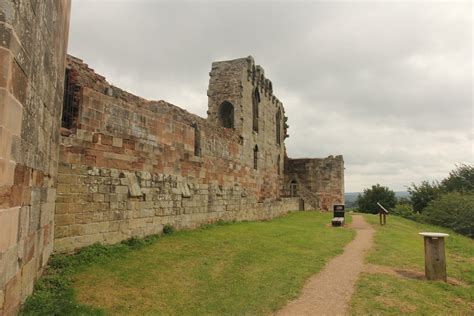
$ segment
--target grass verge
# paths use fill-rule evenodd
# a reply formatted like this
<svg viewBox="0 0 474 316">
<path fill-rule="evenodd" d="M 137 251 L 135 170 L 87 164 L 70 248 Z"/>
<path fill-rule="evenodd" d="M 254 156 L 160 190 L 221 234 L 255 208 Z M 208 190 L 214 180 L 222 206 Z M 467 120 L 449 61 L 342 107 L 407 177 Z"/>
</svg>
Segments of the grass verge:
<svg viewBox="0 0 474 316">
<path fill-rule="evenodd" d="M 51 271 L 41 282 L 58 277 L 67 283 L 63 288 L 48 280 L 48 290 L 40 285 L 25 306 L 23 314 L 40 314 L 95 315 L 104 313 L 122 315 L 162 314 L 168 315 L 225 314 L 267 314 L 281 307 L 289 300 L 298 296 L 306 279 L 320 270 L 329 259 L 341 253 L 344 246 L 355 236 L 352 229 L 328 227 L 332 215 L 313 212 L 297 212 L 270 221 L 260 222 L 245 222 L 211 226 L 191 231 L 182 231 L 165 238 L 145 240 L 146 246 L 123 244 L 112 246 L 94 245 L 74 256 L 55 256 L 51 263 Z M 43 309 L 47 304 L 51 306 L 47 311 Z M 53 299 L 47 298 L 52 293 Z"/>
<path fill-rule="evenodd" d="M 373 215 L 364 215 L 364 218 L 376 228 L 375 245 L 367 258 L 367 263 L 400 269 L 424 271 L 424 259 L 423 238 L 417 234 L 424 231 L 446 232 L 450 234 L 446 241 L 447 272 L 449 277 L 453 277 L 465 283 L 465 285 L 453 285 L 442 282 L 437 282 L 380 274 L 363 274 L 356 284 L 356 290 L 351 303 L 351 314 L 358 315 L 376 314 L 381 315 L 409 314 L 416 315 L 471 315 L 474 308 L 474 240 L 460 235 L 448 229 L 419 223 L 395 216 L 389 216 L 387 226 L 378 226 L 378 217 Z"/>
<path fill-rule="evenodd" d="M 78 303 L 76 303 L 73 286 L 73 276 L 80 271 L 93 264 L 107 264 L 110 260 L 123 258 L 128 253 L 132 251 L 137 250 L 154 243 L 158 240 L 159 235 L 153 235 L 142 239 L 132 238 L 116 245 L 104 245 L 96 244 L 83 248 L 73 255 L 59 254 L 54 254 L 50 259 L 47 270 L 43 275 L 35 284 L 34 292 L 27 300 L 20 311 L 20 315 L 104 315 L 103 311 L 97 308 Z"/>
</svg>

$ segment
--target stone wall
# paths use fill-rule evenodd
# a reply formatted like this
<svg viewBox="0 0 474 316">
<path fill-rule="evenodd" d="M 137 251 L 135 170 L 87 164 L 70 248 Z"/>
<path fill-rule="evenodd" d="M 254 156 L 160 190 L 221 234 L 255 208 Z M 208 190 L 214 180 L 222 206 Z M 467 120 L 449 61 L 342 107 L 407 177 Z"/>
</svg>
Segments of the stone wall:
<svg viewBox="0 0 474 316">
<path fill-rule="evenodd" d="M 34 281 L 42 271 L 53 249 L 60 251 L 70 251 L 96 242 L 113 243 L 135 236 L 143 236 L 161 232 L 164 224 L 172 224 L 178 229 L 194 227 L 219 220 L 250 220 L 267 219 L 301 208 L 300 199 L 317 195 L 316 207 L 327 208 L 332 203 L 343 201 L 343 157 L 306 160 L 287 160 L 284 140 L 287 136 L 283 104 L 274 95 L 271 81 L 265 77 L 263 68 L 255 64 L 252 57 L 213 63 L 210 74 L 208 119 L 203 119 L 165 101 L 149 101 L 131 94 L 111 85 L 79 59 L 69 56 L 65 72 L 65 62 L 69 21 L 70 1 L 2 0 L 0 6 L 0 315 L 16 314 L 20 304 L 32 291 Z M 310 194 L 288 197 L 285 191 L 290 180 L 297 179 Z"/>
<path fill-rule="evenodd" d="M 275 145 L 273 128 L 267 128 L 273 138 L 267 146 L 263 140 L 265 130 L 262 125 L 262 140 L 256 169 L 254 165 L 253 150 L 250 156 L 248 150 L 253 145 L 235 129 L 224 128 L 163 101 L 148 101 L 130 94 L 110 85 L 79 59 L 69 57 L 68 89 L 74 93 L 69 106 L 76 116 L 70 130 L 63 130 L 60 158 L 55 224 L 55 250 L 68 251 L 96 242 L 114 243 L 127 238 L 161 232 L 163 225 L 168 223 L 180 228 L 191 228 L 221 219 L 227 220 L 258 219 L 268 218 L 298 209 L 298 198 L 280 199 L 276 156 L 284 148 L 284 144 Z"/>
<path fill-rule="evenodd" d="M 291 187 L 292 183 L 297 185 L 297 194 L 302 196 L 312 207 L 323 210 L 332 210 L 333 204 L 344 204 L 344 162 L 342 156 L 330 156 L 326 158 L 300 159 L 288 159 L 287 165 L 285 185 L 286 191 L 289 196 L 294 195 L 291 191 Z"/>
<path fill-rule="evenodd" d="M 53 226 L 54 205 L 56 192 L 55 188 L 59 147 L 59 131 L 63 94 L 63 86 L 66 49 L 67 45 L 70 5 L 69 1 L 24 1 L 2 0 L 0 4 L 0 254 L 0 315 L 9 315 L 17 313 L 20 303 L 32 292 L 34 279 L 40 274 L 48 259 L 53 247 Z"/>
</svg>

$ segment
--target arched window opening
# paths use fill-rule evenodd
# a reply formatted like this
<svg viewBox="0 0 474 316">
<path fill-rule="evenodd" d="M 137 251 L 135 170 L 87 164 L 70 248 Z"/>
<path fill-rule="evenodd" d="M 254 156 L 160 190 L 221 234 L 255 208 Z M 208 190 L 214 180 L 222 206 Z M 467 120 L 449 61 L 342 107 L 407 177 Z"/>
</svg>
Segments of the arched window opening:
<svg viewBox="0 0 474 316">
<path fill-rule="evenodd" d="M 201 135 L 200 130 L 197 124 L 195 123 L 193 124 L 194 132 L 194 155 L 197 156 L 201 156 Z"/>
<path fill-rule="evenodd" d="M 220 105 L 219 112 L 219 118 L 223 127 L 228 128 L 234 128 L 234 107 L 230 102 L 226 101 L 225 101 Z"/>
<path fill-rule="evenodd" d="M 258 121 L 259 111 L 260 95 L 258 90 L 258 86 L 257 88 L 255 88 L 252 99 L 252 103 L 253 123 L 253 131 L 258 132 Z"/>
<path fill-rule="evenodd" d="M 290 183 L 290 187 L 289 185 L 290 191 L 290 196 L 294 197 L 297 196 L 298 189 L 298 185 L 296 181 L 297 180 L 292 180 Z"/>
<path fill-rule="evenodd" d="M 258 147 L 259 146 L 255 145 L 254 150 L 254 169 L 257 170 L 258 166 Z"/>
<path fill-rule="evenodd" d="M 281 112 L 278 110 L 276 114 L 276 142 L 279 146 L 281 143 Z"/>
<path fill-rule="evenodd" d="M 279 176 L 280 174 L 281 171 L 280 170 L 281 160 L 280 155 L 278 155 L 277 160 L 277 172 Z"/>
</svg>

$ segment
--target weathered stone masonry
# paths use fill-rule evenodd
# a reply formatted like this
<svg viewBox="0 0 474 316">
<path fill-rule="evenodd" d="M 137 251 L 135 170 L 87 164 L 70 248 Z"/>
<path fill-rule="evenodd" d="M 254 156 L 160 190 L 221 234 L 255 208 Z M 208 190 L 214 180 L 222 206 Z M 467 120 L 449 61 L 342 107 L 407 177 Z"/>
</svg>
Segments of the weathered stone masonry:
<svg viewBox="0 0 474 316">
<path fill-rule="evenodd" d="M 286 188 L 290 189 L 291 183 L 296 184 L 297 195 L 302 196 L 306 203 L 310 203 L 305 207 L 324 210 L 331 210 L 333 205 L 339 203 L 344 203 L 344 164 L 342 156 L 330 156 L 326 158 L 302 159 L 288 159 L 287 163 L 286 178 Z"/>
<path fill-rule="evenodd" d="M 111 85 L 79 59 L 71 57 L 66 58 L 70 4 L 69 0 L 0 0 L 0 315 L 13 315 L 32 290 L 34 280 L 40 275 L 54 247 L 55 251 L 70 251 L 96 242 L 113 243 L 132 237 L 160 233 L 164 224 L 171 224 L 178 228 L 190 228 L 219 220 L 247 220 L 266 219 L 299 209 L 330 209 L 333 204 L 343 202 L 344 169 L 342 156 L 319 159 L 291 159 L 286 156 L 285 141 L 288 133 L 283 105 L 274 94 L 272 83 L 251 57 L 213 63 L 210 71 L 208 117 L 204 119 L 164 101 L 149 101 L 133 95 Z"/>
<path fill-rule="evenodd" d="M 252 119 L 246 108 L 251 101 L 251 91 L 247 97 L 238 91 L 248 78 L 247 65 L 252 58 L 226 62 L 235 68 L 235 72 L 222 72 L 220 80 L 215 81 L 212 71 L 209 92 L 210 114 L 215 102 L 226 103 L 233 107 L 236 125 L 232 128 L 221 127 L 222 123 L 201 118 L 163 101 L 147 101 L 111 86 L 78 58 L 69 57 L 69 90 L 75 93 L 72 107 L 76 109 L 75 126 L 62 137 L 59 169 L 55 223 L 55 250 L 67 251 L 96 242 L 114 243 L 127 238 L 161 232 L 163 224 L 171 224 L 179 228 L 190 228 L 220 219 L 234 220 L 270 218 L 299 208 L 297 197 L 280 197 L 282 178 L 283 160 L 277 158 L 285 153 L 283 138 L 278 144 L 276 137 L 276 110 L 283 111 L 281 103 L 273 102 L 269 92 L 262 91 L 259 120 L 261 125 L 257 134 L 245 119 Z M 226 80 L 225 86 L 236 90 L 236 94 L 227 93 L 225 101 L 214 99 L 224 94 L 218 85 Z M 256 156 L 254 151 L 255 145 L 259 148 Z"/>
<path fill-rule="evenodd" d="M 2 0 L 0 4 L 0 315 L 9 315 L 17 313 L 20 303 L 32 292 L 34 279 L 41 273 L 53 249 L 54 204 L 56 197 L 55 187 L 57 173 L 59 146 L 59 132 L 63 93 L 63 85 L 69 21 L 69 1 L 24 1 Z"/>
</svg>

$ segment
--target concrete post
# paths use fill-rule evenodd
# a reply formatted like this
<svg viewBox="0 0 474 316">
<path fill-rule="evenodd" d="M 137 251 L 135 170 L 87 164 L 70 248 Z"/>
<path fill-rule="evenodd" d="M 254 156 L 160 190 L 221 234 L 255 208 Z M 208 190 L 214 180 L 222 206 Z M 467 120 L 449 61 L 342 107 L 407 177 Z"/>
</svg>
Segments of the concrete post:
<svg viewBox="0 0 474 316">
<path fill-rule="evenodd" d="M 425 275 L 428 280 L 440 280 L 447 281 L 445 251 L 444 238 L 450 235 L 449 234 L 441 233 L 425 232 L 421 232 L 420 235 L 424 236 L 425 265 Z"/>
</svg>

